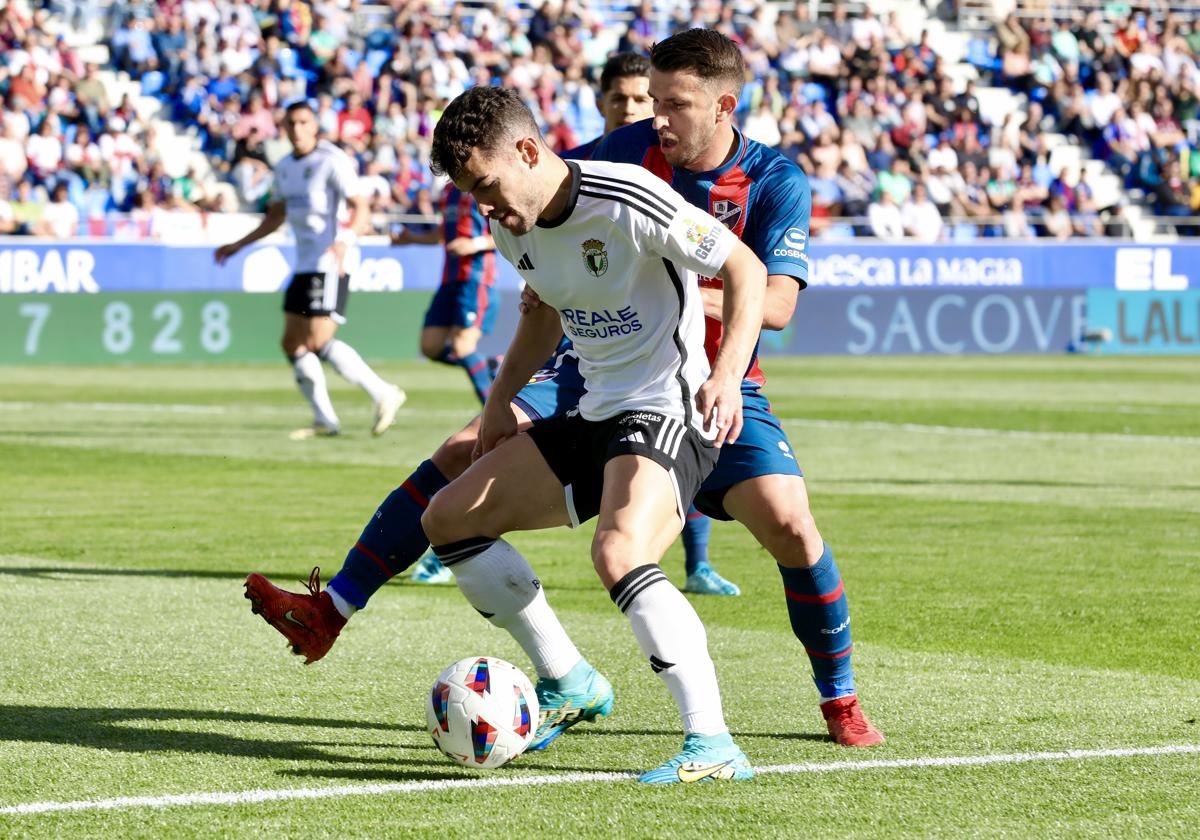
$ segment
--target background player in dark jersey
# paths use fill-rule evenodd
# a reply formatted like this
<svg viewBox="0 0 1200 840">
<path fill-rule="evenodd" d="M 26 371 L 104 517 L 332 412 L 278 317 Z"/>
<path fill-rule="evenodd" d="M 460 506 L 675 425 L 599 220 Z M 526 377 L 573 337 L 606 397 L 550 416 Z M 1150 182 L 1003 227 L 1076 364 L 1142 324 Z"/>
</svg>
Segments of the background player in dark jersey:
<svg viewBox="0 0 1200 840">
<path fill-rule="evenodd" d="M 472 198 L 449 183 L 443 192 L 440 204 L 442 219 L 440 227 L 422 231 L 406 227 L 391 236 L 393 245 L 445 243 L 445 252 L 441 282 L 426 313 L 419 344 L 422 354 L 431 360 L 464 369 L 481 404 L 485 402 L 493 380 L 496 361 L 477 352 L 480 339 L 492 330 L 496 314 L 496 297 L 495 286 L 497 271 L 495 244 L 488 230 L 487 221 Z"/>
<path fill-rule="evenodd" d="M 744 137 L 732 123 L 746 72 L 740 50 L 731 40 L 711 30 L 692 29 L 657 44 L 651 54 L 650 92 L 655 104 L 655 118 L 611 133 L 596 149 L 595 159 L 637 163 L 659 174 L 691 202 L 720 220 L 762 257 L 769 273 L 764 327 L 780 330 L 789 322 L 808 273 L 807 244 L 811 197 L 806 177 L 795 164 L 772 149 Z M 872 746 L 883 742 L 883 735 L 864 718 L 857 699 L 851 660 L 852 646 L 848 605 L 839 570 L 813 519 L 803 478 L 791 446 L 761 389 L 766 380 L 755 359 L 744 378 L 745 429 L 737 441 L 723 450 L 717 467 L 704 483 L 694 504 L 711 517 L 741 521 L 777 561 L 792 628 L 810 660 L 823 714 L 832 738 L 847 746 Z M 719 281 L 702 282 L 708 326 L 707 352 L 714 353 L 721 339 L 722 288 Z"/>
</svg>

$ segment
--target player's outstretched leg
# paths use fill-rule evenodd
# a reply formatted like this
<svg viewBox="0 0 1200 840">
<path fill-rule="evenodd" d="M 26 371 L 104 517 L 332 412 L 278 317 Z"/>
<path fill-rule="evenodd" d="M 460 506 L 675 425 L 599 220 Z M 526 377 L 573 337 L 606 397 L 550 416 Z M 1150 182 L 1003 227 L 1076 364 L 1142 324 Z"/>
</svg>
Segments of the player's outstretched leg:
<svg viewBox="0 0 1200 840">
<path fill-rule="evenodd" d="M 252 612 L 259 615 L 286 638 L 292 653 L 305 657 L 305 664 L 311 664 L 324 656 L 332 646 L 346 621 L 335 607 L 330 595 L 320 589 L 319 568 L 314 568 L 306 585 L 308 593 L 293 593 L 276 587 L 260 574 L 254 573 L 248 576 L 245 583 L 245 597 L 251 601 Z"/>
<path fill-rule="evenodd" d="M 323 369 L 319 357 L 307 349 L 301 349 L 290 357 L 297 386 L 313 410 L 313 423 L 311 427 L 302 428 L 291 433 L 290 437 L 295 440 L 338 435 L 340 428 L 340 424 L 329 394 Z"/>
<path fill-rule="evenodd" d="M 431 498 L 450 482 L 431 460 L 426 460 L 384 500 L 364 528 L 358 540 L 347 554 L 341 570 L 330 580 L 328 588 L 350 605 L 351 612 L 365 607 L 370 597 L 392 578 L 412 566 L 430 546 L 419 521 Z"/>
<path fill-rule="evenodd" d="M 536 689 L 540 710 L 539 726 L 528 749 L 532 751 L 544 750 L 561 734 L 578 723 L 595 720 L 612 713 L 613 691 L 608 681 L 580 655 L 548 603 L 540 582 L 523 556 L 507 541 L 480 537 L 435 547 L 435 552 L 453 571 L 458 586 L 472 606 L 495 625 L 508 631 L 531 659 L 538 676 Z"/>
<path fill-rule="evenodd" d="M 435 360 L 448 365 L 461 367 L 466 373 L 474 391 L 481 404 L 485 403 L 494 377 L 494 370 L 487 357 L 477 351 L 473 351 L 460 357 L 450 345 L 446 345 Z"/>
<path fill-rule="evenodd" d="M 688 512 L 682 535 L 682 540 L 685 553 L 685 564 L 686 580 L 683 591 L 693 594 L 736 596 L 740 594 L 740 589 L 737 585 L 721 576 L 712 566 L 709 560 L 708 549 L 712 521 L 693 506 Z"/>
<path fill-rule="evenodd" d="M 782 580 L 790 622 L 809 659 L 820 700 L 820 708 L 831 737 L 842 746 L 869 747 L 884 743 L 884 736 L 863 714 L 857 697 L 851 656 L 853 647 L 849 611 L 841 576 L 829 547 L 823 542 L 811 515 L 804 480 L 796 475 L 770 474 L 743 481 L 730 488 L 723 501 L 727 510 L 747 527 L 776 560 Z"/>
<path fill-rule="evenodd" d="M 818 562 L 811 566 L 799 568 L 778 567 L 783 580 L 790 620 L 795 634 L 805 645 L 821 700 L 820 708 L 832 738 L 843 746 L 866 747 L 882 744 L 885 738 L 865 717 L 858 702 L 851 660 L 853 646 L 848 605 L 841 576 L 828 545 L 822 544 L 823 550 Z"/>
<path fill-rule="evenodd" d="M 397 412 L 406 400 L 406 393 L 395 385 L 385 381 L 366 363 L 352 346 L 336 338 L 331 338 L 319 351 L 320 357 L 331 365 L 338 374 L 348 381 L 362 388 L 371 398 L 375 406 L 372 433 L 377 436 L 383 434 L 394 422 Z"/>
</svg>

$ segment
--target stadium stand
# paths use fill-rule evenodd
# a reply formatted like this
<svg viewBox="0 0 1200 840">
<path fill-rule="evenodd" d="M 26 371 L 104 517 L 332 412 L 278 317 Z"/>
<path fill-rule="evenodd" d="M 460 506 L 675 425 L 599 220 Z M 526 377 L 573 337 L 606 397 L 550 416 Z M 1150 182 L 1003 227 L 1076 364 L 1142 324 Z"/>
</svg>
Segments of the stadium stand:
<svg viewBox="0 0 1200 840">
<path fill-rule="evenodd" d="M 112 0 L 0 0 L 0 119 L 0 217 L 15 233 L 149 238 L 205 236 L 237 214 L 262 210 L 269 184 L 269 165 L 287 150 L 278 128 L 283 105 L 303 96 L 315 102 L 323 131 L 357 159 L 382 228 L 388 217 L 432 214 L 436 186 L 426 163 L 432 128 L 444 104 L 471 84 L 498 83 L 521 90 L 556 149 L 577 145 L 602 130 L 592 89 L 599 66 L 614 50 L 641 50 L 680 27 L 712 26 L 740 43 L 750 69 L 739 114 L 745 133 L 798 161 L 810 177 L 814 193 L 813 236 L 963 241 L 996 236 L 1162 238 L 1193 233 L 1200 211 L 1200 65 L 1200 10 L 1195 3 L 1008 0 L 754 3 L 545 0 L 541 3 L 396 1 L 376 6 L 353 0 Z"/>
</svg>

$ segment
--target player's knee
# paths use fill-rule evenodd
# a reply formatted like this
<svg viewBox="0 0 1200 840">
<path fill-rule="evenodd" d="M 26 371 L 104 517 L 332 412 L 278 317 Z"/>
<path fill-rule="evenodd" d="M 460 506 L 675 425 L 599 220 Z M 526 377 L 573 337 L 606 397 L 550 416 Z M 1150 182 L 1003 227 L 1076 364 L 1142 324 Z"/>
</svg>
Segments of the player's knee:
<svg viewBox="0 0 1200 840">
<path fill-rule="evenodd" d="M 823 552 L 823 542 L 811 513 L 806 507 L 802 509 L 776 511 L 768 532 L 767 547 L 780 564 L 786 567 L 811 566 L 818 562 Z"/>
<path fill-rule="evenodd" d="M 611 529 L 598 528 L 594 536 L 591 547 L 594 568 L 606 587 L 610 588 L 630 571 L 645 562 L 646 555 L 627 534 Z"/>
<path fill-rule="evenodd" d="M 431 499 L 421 518 L 421 526 L 431 545 L 439 545 L 449 543 L 461 538 L 455 531 L 454 526 L 456 521 L 461 522 L 463 517 L 455 517 L 449 495 L 443 491 Z"/>
<path fill-rule="evenodd" d="M 420 351 L 424 357 L 430 360 L 437 361 L 443 350 L 445 344 L 440 340 L 434 340 L 422 338 L 420 345 Z"/>
<path fill-rule="evenodd" d="M 452 481 L 466 471 L 470 465 L 477 438 L 476 429 L 469 427 L 448 438 L 434 454 L 431 459 L 435 465 L 447 479 Z"/>
<path fill-rule="evenodd" d="M 304 343 L 305 348 L 309 351 L 319 355 L 329 343 L 330 339 L 323 339 L 316 336 L 307 336 Z"/>
</svg>

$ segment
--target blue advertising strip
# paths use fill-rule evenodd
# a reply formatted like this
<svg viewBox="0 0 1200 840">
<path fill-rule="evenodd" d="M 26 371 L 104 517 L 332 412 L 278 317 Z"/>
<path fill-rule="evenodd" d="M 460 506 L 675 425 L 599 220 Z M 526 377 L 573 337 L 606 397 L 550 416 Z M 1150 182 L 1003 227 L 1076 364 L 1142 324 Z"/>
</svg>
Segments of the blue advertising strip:
<svg viewBox="0 0 1200 840">
<path fill-rule="evenodd" d="M 1200 290 L 1173 292 L 1121 292 L 1091 288 L 1087 293 L 1087 323 L 1090 331 L 1103 334 L 1098 346 L 1100 352 L 1108 354 L 1200 354 Z"/>
<path fill-rule="evenodd" d="M 810 285 L 815 289 L 1051 289 L 1092 288 L 1125 291 L 1177 291 L 1200 288 L 1200 243 L 1184 242 L 1164 246 L 1106 242 L 1054 243 L 980 243 L 933 245 L 848 241 L 816 242 L 810 245 Z M 135 292 L 279 292 L 290 278 L 291 245 L 257 245 L 237 255 L 224 266 L 214 265 L 211 246 L 93 241 L 55 242 L 0 236 L 0 294 Z M 347 262 L 352 291 L 432 290 L 440 281 L 443 252 L 439 246 L 366 245 L 350 249 Z M 500 261 L 499 289 L 519 289 L 521 280 L 513 266 Z"/>
</svg>

